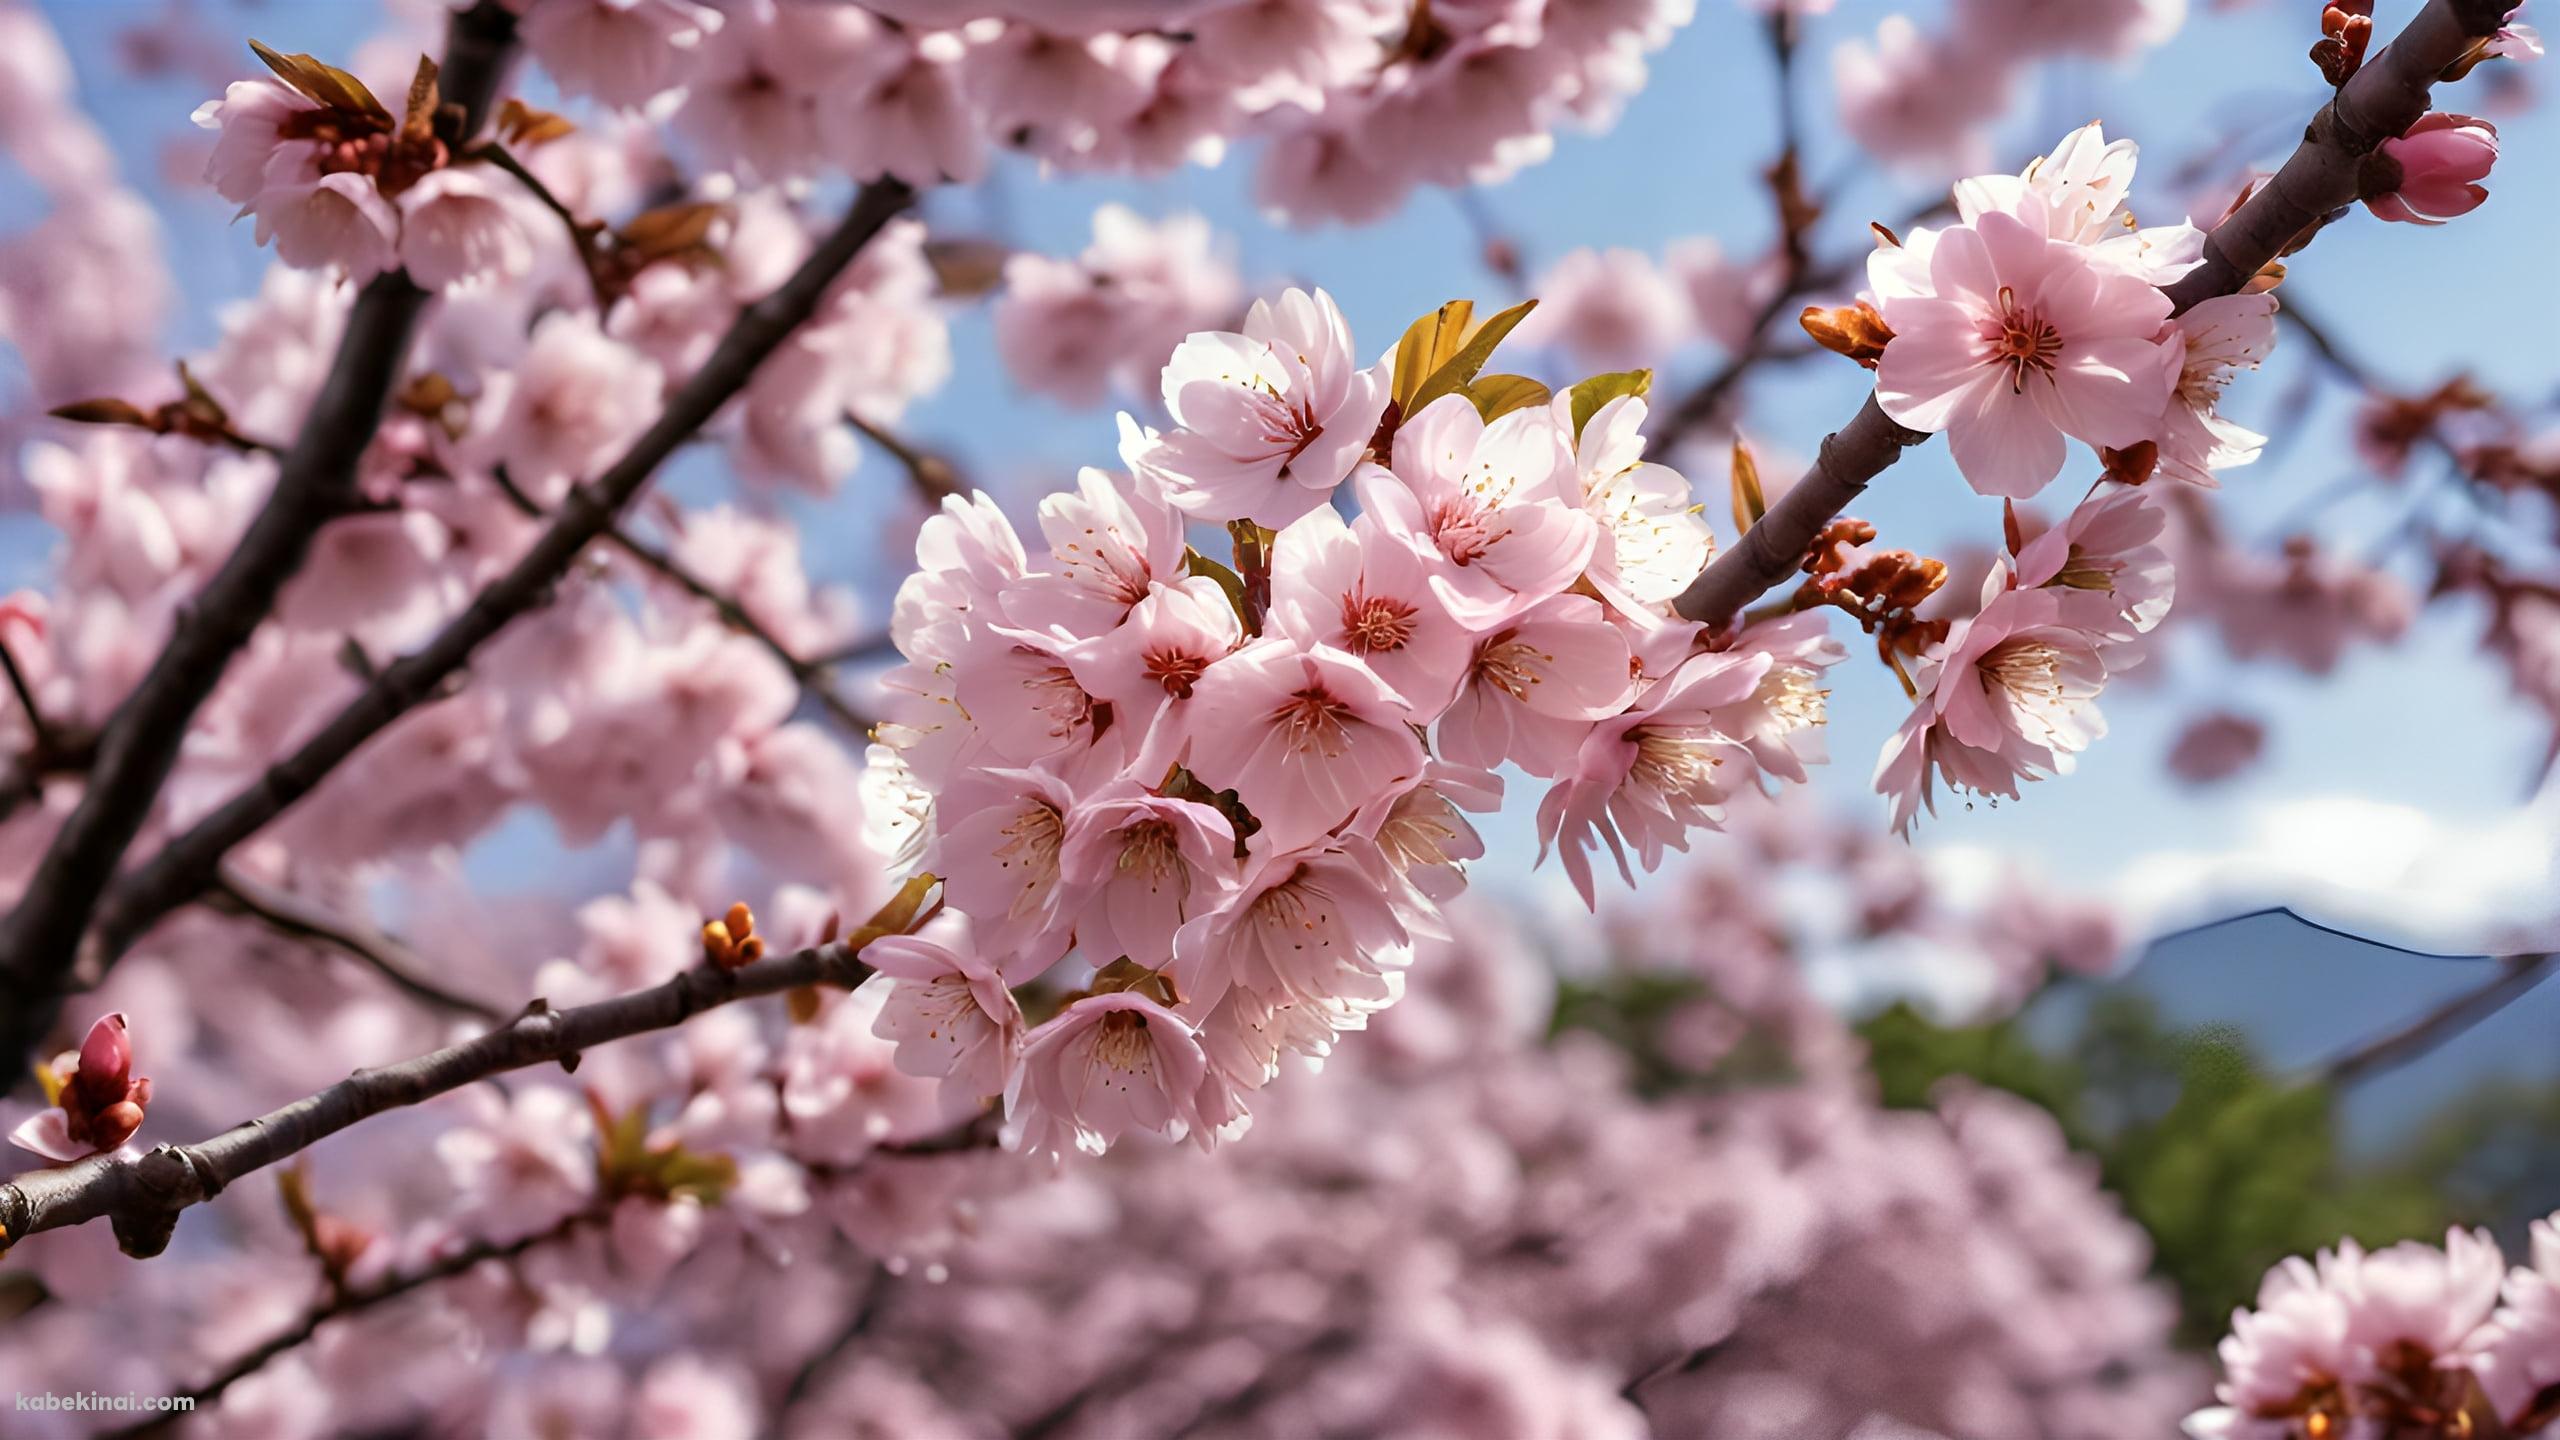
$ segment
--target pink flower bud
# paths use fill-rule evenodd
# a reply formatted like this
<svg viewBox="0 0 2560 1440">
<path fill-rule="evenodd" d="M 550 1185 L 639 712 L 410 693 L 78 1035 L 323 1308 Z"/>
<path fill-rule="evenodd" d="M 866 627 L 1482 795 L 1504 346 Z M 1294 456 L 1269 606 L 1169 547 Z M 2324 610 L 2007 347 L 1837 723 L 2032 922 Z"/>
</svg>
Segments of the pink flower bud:
<svg viewBox="0 0 2560 1440">
<path fill-rule="evenodd" d="M 130 1073 L 132 1058 L 126 1016 L 120 1012 L 102 1017 L 93 1024 L 79 1051 L 78 1069 L 69 1081 L 69 1088 L 85 1097 L 95 1097 L 93 1103 L 102 1106 L 122 1099 Z"/>
<path fill-rule="evenodd" d="M 66 1055 L 53 1066 L 62 1083 L 56 1108 L 31 1118 L 10 1134 L 13 1144 L 65 1163 L 92 1153 L 113 1151 L 123 1146 L 141 1126 L 153 1091 L 150 1080 L 131 1076 L 132 1054 L 125 1015 L 113 1012 L 93 1024 L 76 1056 Z"/>
<path fill-rule="evenodd" d="M 2377 159 L 2383 161 L 2364 201 L 2371 212 L 2383 220 L 2433 225 L 2474 210 L 2488 197 L 2480 182 L 2488 176 L 2498 156 L 2497 132 L 2491 122 L 2450 112 L 2429 112 L 2400 137 L 2385 142 Z"/>
</svg>

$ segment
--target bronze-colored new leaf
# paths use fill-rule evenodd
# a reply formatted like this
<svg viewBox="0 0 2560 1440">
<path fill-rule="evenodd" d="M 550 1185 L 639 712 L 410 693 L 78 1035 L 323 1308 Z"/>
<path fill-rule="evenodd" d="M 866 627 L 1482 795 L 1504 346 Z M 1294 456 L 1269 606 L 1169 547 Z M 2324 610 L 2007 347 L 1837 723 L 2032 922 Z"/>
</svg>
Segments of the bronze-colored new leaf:
<svg viewBox="0 0 2560 1440">
<path fill-rule="evenodd" d="M 253 51 L 287 85 L 321 106 L 373 116 L 388 126 L 394 118 L 357 77 L 306 54 L 282 54 L 253 39 L 248 42 Z"/>
<path fill-rule="evenodd" d="M 1408 419 L 1436 401 L 1459 391 L 1475 379 L 1489 361 L 1498 345 L 1539 303 L 1529 299 L 1462 331 L 1456 349 L 1415 389 L 1410 403 L 1401 408 Z"/>
<path fill-rule="evenodd" d="M 1747 443 L 1737 433 L 1731 446 L 1731 499 L 1737 534 L 1747 534 L 1766 513 L 1767 505 L 1755 458 Z"/>
</svg>

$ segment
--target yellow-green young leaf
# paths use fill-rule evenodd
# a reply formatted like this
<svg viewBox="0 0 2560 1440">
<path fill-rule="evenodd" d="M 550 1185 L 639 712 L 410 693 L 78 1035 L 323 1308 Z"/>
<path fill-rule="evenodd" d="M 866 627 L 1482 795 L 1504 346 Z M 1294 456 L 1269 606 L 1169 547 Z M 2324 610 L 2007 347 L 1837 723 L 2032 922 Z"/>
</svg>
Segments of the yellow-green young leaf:
<svg viewBox="0 0 2560 1440">
<path fill-rule="evenodd" d="M 1538 301 L 1528 300 L 1500 312 L 1467 331 L 1455 353 L 1438 367 L 1417 389 L 1410 404 L 1402 407 L 1401 413 L 1409 419 L 1439 399 L 1458 392 L 1481 372 L 1502 340 L 1534 309 Z"/>
<path fill-rule="evenodd" d="M 1504 374 L 1482 377 L 1466 387 L 1465 393 L 1473 400 L 1487 423 L 1511 411 L 1548 404 L 1552 393 L 1542 383 L 1524 376 Z"/>
<path fill-rule="evenodd" d="M 1738 434 L 1732 442 L 1731 481 L 1733 514 L 1738 533 L 1747 533 L 1766 513 L 1766 502 L 1753 453 Z"/>
<path fill-rule="evenodd" d="M 1402 414 L 1410 415 L 1415 407 L 1411 402 L 1424 383 L 1457 353 L 1471 322 L 1473 303 L 1464 299 L 1446 302 L 1432 313 L 1419 318 L 1406 330 L 1397 347 L 1391 385 L 1391 396 Z"/>
<path fill-rule="evenodd" d="M 1625 396 L 1648 395 L 1653 373 L 1649 368 L 1625 372 L 1614 372 L 1590 377 L 1568 388 L 1571 399 L 1571 421 L 1576 442 L 1591 417 L 1613 400 Z"/>
</svg>

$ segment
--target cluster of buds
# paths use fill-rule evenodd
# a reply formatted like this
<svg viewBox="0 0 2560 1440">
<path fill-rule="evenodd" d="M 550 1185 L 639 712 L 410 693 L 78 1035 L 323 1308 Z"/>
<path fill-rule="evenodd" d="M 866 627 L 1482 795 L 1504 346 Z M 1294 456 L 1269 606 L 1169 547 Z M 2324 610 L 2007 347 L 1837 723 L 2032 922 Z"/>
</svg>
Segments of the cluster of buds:
<svg viewBox="0 0 2560 1440">
<path fill-rule="evenodd" d="M 2345 84 L 2361 67 L 2373 33 L 2372 0 L 2329 0 L 2321 15 L 2322 38 L 2311 47 L 2310 57 L 2333 87 Z"/>
<path fill-rule="evenodd" d="M 149 1079 L 132 1076 L 133 1057 L 124 1013 L 109 1014 L 94 1023 L 77 1052 L 65 1052 L 49 1064 L 36 1066 L 36 1074 L 50 1107 L 16 1127 L 10 1138 L 14 1144 L 60 1163 L 120 1149 L 141 1126 L 153 1091 Z"/>
<path fill-rule="evenodd" d="M 2466 375 L 2458 375 L 2423 395 L 2377 395 L 2357 417 L 2356 444 L 2360 453 L 2384 474 L 2397 474 L 2420 444 L 2439 438 L 2449 417 L 2493 411 L 2499 407 L 2499 398 Z"/>
<path fill-rule="evenodd" d="M 767 948 L 765 940 L 755 933 L 752 911 L 743 901 L 730 906 L 724 917 L 705 922 L 702 933 L 706 957 L 711 964 L 723 969 L 739 969 L 764 957 Z"/>
<path fill-rule="evenodd" d="M 1946 639 L 1950 623 L 1944 619 L 1922 619 L 1916 611 L 1944 585 L 1948 573 L 1945 562 L 1906 550 L 1868 550 L 1878 533 L 1871 523 L 1843 516 L 1827 524 L 1810 545 L 1802 567 L 1809 577 L 1792 600 L 1797 610 L 1826 606 L 1848 613 L 1877 643 L 1879 658 L 1903 675 L 1902 657 L 1918 657 Z"/>
</svg>

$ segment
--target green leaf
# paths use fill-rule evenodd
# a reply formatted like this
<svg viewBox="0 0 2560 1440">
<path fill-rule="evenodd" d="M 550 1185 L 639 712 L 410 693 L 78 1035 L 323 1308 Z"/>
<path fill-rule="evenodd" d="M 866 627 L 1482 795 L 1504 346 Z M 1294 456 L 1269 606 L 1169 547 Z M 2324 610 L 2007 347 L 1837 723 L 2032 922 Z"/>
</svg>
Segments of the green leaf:
<svg viewBox="0 0 2560 1440">
<path fill-rule="evenodd" d="M 1552 397 L 1547 387 L 1534 379 L 1517 375 L 1504 374 L 1482 377 L 1466 387 L 1465 392 L 1475 403 L 1484 420 L 1490 422 L 1511 411 L 1548 404 Z"/>
<path fill-rule="evenodd" d="M 1650 368 L 1592 376 L 1570 387 L 1568 393 L 1571 397 L 1571 421 L 1576 442 L 1589 420 L 1612 400 L 1625 396 L 1642 396 L 1649 393 L 1653 375 Z"/>
<path fill-rule="evenodd" d="M 1456 351 L 1419 386 L 1410 402 L 1401 411 L 1409 419 L 1437 400 L 1458 392 L 1481 372 L 1502 340 L 1536 307 L 1537 301 L 1529 300 L 1504 310 L 1468 331 Z"/>
</svg>

